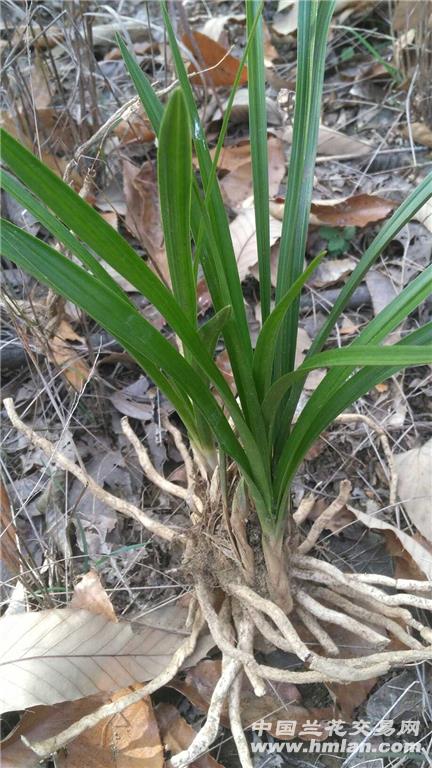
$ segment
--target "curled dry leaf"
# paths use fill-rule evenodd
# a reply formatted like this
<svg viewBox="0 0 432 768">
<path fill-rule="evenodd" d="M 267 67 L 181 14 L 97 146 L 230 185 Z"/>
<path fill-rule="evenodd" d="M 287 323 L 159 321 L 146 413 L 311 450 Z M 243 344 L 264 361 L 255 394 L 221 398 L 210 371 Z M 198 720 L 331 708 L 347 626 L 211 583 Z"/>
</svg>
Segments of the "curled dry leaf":
<svg viewBox="0 0 432 768">
<path fill-rule="evenodd" d="M 279 4 L 272 26 L 275 32 L 279 35 L 284 36 L 292 34 L 297 31 L 298 17 L 298 6 L 299 0 L 283 0 Z M 362 8 L 368 2 L 372 2 L 372 0 L 336 0 L 335 7 L 335 14 L 338 14 L 348 9 L 350 13 L 362 4 Z"/>
<path fill-rule="evenodd" d="M 242 203 L 252 196 L 253 192 L 252 169 L 252 162 L 250 152 L 250 144 L 238 146 L 238 161 L 236 157 L 236 147 L 230 147 L 220 162 L 231 166 L 229 173 L 222 178 L 220 185 L 225 202 L 234 208 L 240 207 Z M 268 150 L 269 193 L 271 197 L 278 194 L 280 184 L 285 174 L 286 168 L 284 150 L 282 141 L 275 137 L 270 137 L 267 142 Z"/>
<path fill-rule="evenodd" d="M 354 515 L 356 519 L 363 523 L 369 529 L 383 532 L 383 534 L 389 533 L 396 537 L 404 549 L 411 557 L 419 569 L 428 580 L 432 580 L 432 552 L 419 540 L 398 529 L 397 527 L 376 517 L 356 509 L 349 504 L 348 508 Z"/>
<path fill-rule="evenodd" d="M 313 287 L 320 287 L 333 285 L 339 282 L 349 275 L 353 271 L 356 266 L 356 261 L 351 258 L 344 258 L 340 259 L 327 259 L 321 263 L 315 271 L 309 283 Z"/>
<path fill-rule="evenodd" d="M 257 242 L 256 237 L 255 214 L 253 208 L 248 208 L 236 217 L 230 225 L 230 230 L 233 242 L 234 250 L 237 262 L 240 279 L 244 281 L 250 270 L 257 262 Z M 274 245 L 281 235 L 282 229 L 282 222 L 272 217 L 270 218 L 270 244 Z"/>
<path fill-rule="evenodd" d="M 240 62 L 238 59 L 233 56 L 220 44 L 206 35 L 196 31 L 193 33 L 192 38 L 188 35 L 183 36 L 183 42 L 191 52 L 198 64 L 199 68 L 198 73 L 192 80 L 195 84 L 202 84 L 202 78 L 214 86 L 232 86 L 234 82 Z M 247 84 L 247 69 L 245 66 L 240 77 L 239 85 Z M 189 66 L 189 72 L 193 73 L 197 73 L 197 68 L 192 62 Z M 202 69 L 207 69 L 213 68 L 204 75 L 199 74 Z"/>
<path fill-rule="evenodd" d="M 72 599 L 70 602 L 69 607 L 75 610 L 79 610 L 84 609 L 96 614 L 100 614 L 110 621 L 117 622 L 117 618 L 114 611 L 112 604 L 100 580 L 98 573 L 94 570 L 90 570 L 88 573 L 84 574 L 79 582 L 75 585 Z"/>
<path fill-rule="evenodd" d="M 389 276 L 376 269 L 372 269 L 368 271 L 365 279 L 371 298 L 375 316 L 387 306 L 396 296 L 396 292 L 394 284 Z"/>
<path fill-rule="evenodd" d="M 88 379 L 90 372 L 88 365 L 82 357 L 68 342 L 75 341 L 84 344 L 84 339 L 76 333 L 66 320 L 62 320 L 56 329 L 55 333 L 49 341 L 49 349 L 52 360 L 62 371 L 69 384 L 77 391 L 81 391 Z"/>
<path fill-rule="evenodd" d="M 0 663 L 3 684 L 0 699 L 1 711 L 18 710 L 41 704 L 53 704 L 67 700 L 74 700 L 103 691 L 109 691 L 151 679 L 161 672 L 184 637 L 184 633 L 152 627 L 149 623 L 141 630 L 134 632 L 128 622 L 114 622 L 99 614 L 67 608 L 46 610 L 40 612 L 3 616 L 0 620 Z"/>
<path fill-rule="evenodd" d="M 396 203 L 376 195 L 360 194 L 351 197 L 327 200 L 313 201 L 311 205 L 310 223 L 315 226 L 326 225 L 324 226 L 338 227 L 353 226 L 364 227 L 369 224 L 383 219 L 396 207 Z M 270 202 L 270 211 L 273 217 L 280 220 L 283 218 L 284 198 L 277 198 Z"/>
<path fill-rule="evenodd" d="M 398 495 L 410 519 L 422 535 L 432 542 L 432 438 L 422 446 L 395 456 L 395 461 L 398 479 Z"/>
<path fill-rule="evenodd" d="M 432 200 L 430 199 L 418 210 L 414 216 L 414 219 L 419 222 L 431 232 L 432 232 Z"/>
<path fill-rule="evenodd" d="M 172 753 L 176 754 L 189 747 L 196 735 L 194 730 L 179 713 L 175 707 L 166 703 L 161 703 L 156 708 L 155 712 L 160 734 L 163 742 L 167 750 Z M 211 756 L 206 754 L 193 761 L 188 768 L 224 768 Z"/>
<path fill-rule="evenodd" d="M 312 202 L 310 222 L 314 225 L 325 225 L 338 227 L 353 226 L 364 227 L 371 223 L 384 219 L 397 205 L 396 203 L 376 195 L 360 194 L 342 199 L 335 199 L 316 202 Z"/>
<path fill-rule="evenodd" d="M 165 283 L 169 285 L 169 273 L 164 244 L 160 213 L 159 200 L 155 165 L 149 161 L 145 162 L 140 168 L 126 159 L 123 163 L 123 183 L 127 206 L 125 223 L 128 230 L 144 247 L 156 272 L 161 276 Z"/>
<path fill-rule="evenodd" d="M 101 768 L 163 768 L 163 751 L 157 726 L 150 699 L 146 699 L 124 710 L 121 714 L 101 722 L 98 726 L 87 731 L 68 745 L 67 751 L 59 753 L 56 758 L 56 767 L 61 768 Z M 21 741 L 21 735 L 31 742 L 48 739 L 86 715 L 91 714 L 99 707 L 130 692 L 129 688 L 110 696 L 105 694 L 88 697 L 72 702 L 64 702 L 50 707 L 38 706 L 25 713 L 18 726 L 2 744 L 2 768 L 37 768 L 40 764 L 39 757 Z"/>
<path fill-rule="evenodd" d="M 328 127 L 321 124 L 319 128 L 317 151 L 318 156 L 342 158 L 354 158 L 369 155 L 373 149 L 372 146 L 356 137 Z M 283 138 L 288 144 L 292 144 L 293 132 L 292 126 L 287 126 L 284 131 Z"/>
<path fill-rule="evenodd" d="M 432 148 L 432 132 L 431 128 L 424 123 L 420 122 L 412 122 L 411 125 L 411 134 L 414 141 L 422 145 Z M 404 136 L 409 137 L 408 129 L 404 129 Z"/>
<path fill-rule="evenodd" d="M 110 400 L 118 411 L 124 415 L 144 421 L 149 421 L 153 419 L 154 413 L 154 406 L 152 398 L 149 394 L 149 380 L 144 376 L 140 376 L 136 381 L 110 395 Z"/>
<path fill-rule="evenodd" d="M 126 120 L 122 119 L 115 127 L 113 131 L 123 145 L 128 144 L 137 143 L 154 142 L 155 136 L 149 121 L 141 106 L 140 109 Z"/>
<path fill-rule="evenodd" d="M 329 157 L 354 158 L 370 155 L 374 148 L 368 143 L 360 139 L 355 136 L 346 134 L 340 131 L 321 125 L 319 129 L 319 134 L 317 151 L 319 156 Z"/>
</svg>

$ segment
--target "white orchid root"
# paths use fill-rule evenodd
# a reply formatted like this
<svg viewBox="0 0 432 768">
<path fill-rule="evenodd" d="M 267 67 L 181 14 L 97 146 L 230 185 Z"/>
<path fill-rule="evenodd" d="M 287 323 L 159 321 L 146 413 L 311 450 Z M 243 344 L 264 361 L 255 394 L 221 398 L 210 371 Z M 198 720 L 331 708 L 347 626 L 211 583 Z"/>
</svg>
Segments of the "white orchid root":
<svg viewBox="0 0 432 768">
<path fill-rule="evenodd" d="M 225 704 L 242 768 L 251 768 L 251 761 L 241 721 L 241 678 L 247 676 L 257 697 L 265 693 L 267 680 L 297 684 L 324 682 L 350 683 L 382 675 L 394 667 L 432 659 L 432 631 L 412 614 L 413 609 L 432 611 L 432 582 L 396 579 L 376 574 L 357 574 L 342 572 L 335 566 L 309 554 L 324 529 L 347 502 L 351 488 L 347 481 L 342 481 L 339 496 L 314 522 L 302 542 L 288 542 L 286 554 L 286 576 L 290 586 L 292 609 L 288 613 L 269 596 L 265 557 L 248 540 L 245 515 L 236 509 L 231 520 L 225 504 L 221 501 L 216 474 L 207 484 L 203 482 L 203 464 L 197 466 L 180 433 L 168 420 L 164 422 L 184 460 L 187 487 L 168 481 L 155 470 L 147 453 L 125 418 L 121 427 L 136 452 L 145 475 L 159 488 L 183 500 L 189 507 L 193 524 L 188 531 L 164 525 L 138 508 L 106 492 L 81 468 L 65 457 L 57 447 L 25 425 L 16 413 L 11 399 L 5 399 L 4 404 L 13 426 L 44 452 L 50 460 L 79 479 L 94 495 L 110 507 L 135 519 L 149 532 L 166 540 L 180 543 L 184 549 L 184 569 L 194 585 L 193 614 L 189 617 L 192 633 L 178 650 L 164 673 L 137 691 L 101 708 L 49 740 L 28 744 L 41 759 L 60 749 L 85 730 L 111 715 L 122 711 L 135 701 L 168 683 L 193 651 L 200 631 L 206 626 L 222 655 L 222 672 L 211 699 L 206 721 L 187 750 L 170 758 L 172 768 L 187 766 L 210 749 L 218 733 L 222 711 Z M 254 654 L 254 634 L 259 634 L 274 647 L 296 655 L 299 660 L 299 669 L 280 669 L 258 663 Z M 337 626 L 363 640 L 372 653 L 356 658 L 343 658 L 332 629 Z M 302 526 L 312 511 L 313 501 L 308 497 L 293 517 Z M 406 648 L 396 651 L 386 649 L 393 637 Z M 221 610 L 217 609 L 216 595 L 224 597 Z"/>
</svg>

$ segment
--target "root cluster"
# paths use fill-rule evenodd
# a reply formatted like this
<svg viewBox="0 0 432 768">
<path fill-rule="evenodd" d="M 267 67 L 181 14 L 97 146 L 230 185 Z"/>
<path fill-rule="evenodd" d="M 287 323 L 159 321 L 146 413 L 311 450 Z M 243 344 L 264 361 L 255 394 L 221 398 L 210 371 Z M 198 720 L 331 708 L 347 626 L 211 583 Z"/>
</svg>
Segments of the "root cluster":
<svg viewBox="0 0 432 768">
<path fill-rule="evenodd" d="M 342 481 L 338 498 L 318 517 L 301 543 L 287 549 L 286 556 L 292 604 L 290 615 L 264 592 L 261 580 L 251 578 L 251 552 L 247 551 L 247 568 L 243 567 L 241 553 L 247 550 L 247 539 L 237 519 L 232 529 L 224 532 L 215 562 L 226 564 L 212 573 L 212 582 L 208 581 L 203 566 L 194 573 L 194 595 L 190 617 L 191 633 L 175 654 L 168 668 L 157 678 L 133 693 L 88 715 L 52 739 L 28 745 L 41 757 L 46 757 L 65 745 L 83 731 L 126 707 L 169 682 L 193 651 L 201 630 L 206 626 L 222 655 L 222 672 L 211 699 L 206 721 L 188 749 L 171 758 L 172 768 L 187 766 L 210 748 L 217 736 L 223 707 L 227 701 L 232 735 L 237 748 L 242 768 L 253 768 L 241 720 L 240 694 L 243 674 L 247 676 L 257 696 L 265 694 L 267 681 L 279 681 L 297 684 L 322 682 L 347 684 L 385 674 L 393 667 L 432 659 L 432 630 L 414 616 L 414 610 L 432 611 L 431 582 L 397 579 L 379 575 L 344 573 L 333 565 L 309 554 L 331 519 L 347 502 L 351 488 L 349 482 Z M 172 542 L 179 541 L 185 548 L 185 558 L 190 559 L 193 538 L 159 523 L 139 509 L 118 499 L 99 488 L 83 470 L 62 456 L 51 443 L 35 433 L 18 418 L 11 400 L 4 401 L 11 422 L 60 467 L 67 469 L 107 505 L 138 520 L 148 531 Z M 165 422 L 184 460 L 187 478 L 187 488 L 169 482 L 155 471 L 144 448 L 124 419 L 123 430 L 137 454 L 144 472 L 158 486 L 188 503 L 195 527 L 203 526 L 207 508 L 216 505 L 215 483 L 209 483 L 206 499 L 196 492 L 198 477 L 202 488 L 203 465 L 197 466 L 183 442 L 181 434 L 169 422 Z M 275 648 L 294 654 L 299 660 L 299 669 L 279 669 L 258 663 L 254 654 L 254 637 L 258 634 Z M 336 641 L 337 633 L 331 627 L 343 629 L 362 639 L 371 651 L 367 656 L 345 659 Z M 293 517 L 301 525 L 311 511 L 312 505 L 309 498 Z M 217 586 L 224 596 L 222 607 L 216 610 L 212 586 Z M 211 541 L 215 533 L 209 533 L 206 519 L 207 538 Z M 222 512 L 217 519 L 224 521 L 226 517 Z M 214 526 L 215 515 L 209 514 Z"/>
</svg>

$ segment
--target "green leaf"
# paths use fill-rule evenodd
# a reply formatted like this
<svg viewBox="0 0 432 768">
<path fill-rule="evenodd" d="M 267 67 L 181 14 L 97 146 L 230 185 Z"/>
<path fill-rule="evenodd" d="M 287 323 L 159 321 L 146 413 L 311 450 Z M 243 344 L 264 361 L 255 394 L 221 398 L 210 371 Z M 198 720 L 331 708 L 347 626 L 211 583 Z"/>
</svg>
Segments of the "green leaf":
<svg viewBox="0 0 432 768">
<path fill-rule="evenodd" d="M 178 89 L 172 95 L 165 110 L 160 128 L 158 154 L 158 177 L 161 213 L 167 257 L 174 296 L 193 326 L 196 322 L 196 290 L 191 248 L 190 221 L 192 177 L 192 161 L 191 138 L 188 114 L 182 92 Z"/>
<path fill-rule="evenodd" d="M 66 259 L 57 251 L 6 221 L 2 221 L 2 244 L 3 254 L 31 274 L 80 307 L 111 333 L 130 353 L 145 370 L 149 360 L 156 375 L 155 382 L 164 391 L 165 376 L 171 377 L 183 394 L 181 403 L 178 396 L 174 398 L 174 403 L 187 427 L 194 431 L 194 424 L 191 420 L 191 411 L 186 392 L 197 406 L 211 427 L 223 449 L 239 463 L 251 486 L 255 488 L 254 475 L 260 473 L 259 465 L 252 470 L 248 460 L 220 407 L 201 378 L 197 376 L 189 364 L 161 334 L 129 303 L 76 264 Z M 164 374 L 162 378 L 156 373 L 159 368 Z M 244 438 L 247 433 L 242 429 Z"/>
<path fill-rule="evenodd" d="M 432 349 L 416 346 L 405 348 L 397 345 L 385 346 L 362 346 L 353 344 L 348 347 L 319 353 L 309 358 L 293 372 L 284 375 L 273 384 L 269 390 L 263 403 L 263 411 L 268 424 L 274 419 L 280 402 L 294 382 L 302 378 L 305 372 L 320 368 L 327 368 L 351 366 L 379 366 L 388 365 L 401 367 L 421 365 L 432 363 Z"/>
<path fill-rule="evenodd" d="M 337 390 L 331 393 L 328 399 L 311 397 L 293 428 L 292 432 L 287 443 L 285 455 L 279 464 L 279 488 L 278 515 L 283 516 L 289 492 L 290 484 L 298 468 L 307 452 L 316 439 L 332 422 L 335 418 L 353 403 L 379 383 L 387 379 L 398 372 L 403 366 L 399 365 L 378 367 L 365 367 L 343 382 Z M 408 346 L 426 346 L 430 352 L 432 341 L 432 321 L 412 332 L 401 340 L 395 347 L 402 348 Z"/>
<path fill-rule="evenodd" d="M 249 130 L 250 134 L 256 231 L 262 322 L 264 323 L 270 312 L 271 288 L 270 265 L 270 233 L 269 200 L 268 150 L 267 139 L 267 115 L 265 85 L 265 76 L 262 14 L 262 4 L 257 0 L 249 0 L 246 4 L 247 27 L 248 37 L 252 38 L 248 58 Z M 258 27 L 253 35 L 253 26 L 256 16 L 259 16 Z"/>
<path fill-rule="evenodd" d="M 48 168 L 4 131 L 0 128 L 2 159 L 24 183 L 28 188 L 40 197 L 43 201 L 61 220 L 97 254 L 120 274 L 135 286 L 161 313 L 194 356 L 197 363 L 208 377 L 217 387 L 229 408 L 235 408 L 232 412 L 233 418 L 239 418 L 240 412 L 229 387 L 194 329 L 168 289 L 129 245 L 101 216 Z M 31 212 L 40 213 L 40 208 L 34 207 L 32 200 L 28 197 L 28 207 Z M 75 248 L 74 253 L 80 258 L 81 251 Z M 70 241 L 71 250 L 74 244 Z"/>
<path fill-rule="evenodd" d="M 199 328 L 199 334 L 211 354 L 213 354 L 218 340 L 222 332 L 224 327 L 231 315 L 231 307 L 227 306 L 220 310 Z"/>
<path fill-rule="evenodd" d="M 325 255 L 325 251 L 321 251 L 314 259 L 298 279 L 294 283 L 283 298 L 275 308 L 264 324 L 258 337 L 254 357 L 253 367 L 255 379 L 259 395 L 261 399 L 263 398 L 269 388 L 271 382 L 273 363 L 279 329 L 286 313 L 294 300 L 298 297 L 304 285 Z"/>
<path fill-rule="evenodd" d="M 252 361 L 252 351 L 244 304 L 243 296 L 229 229 L 228 221 L 219 186 L 215 184 L 212 188 L 207 202 L 212 230 L 221 258 L 230 294 L 231 302 L 236 322 L 238 335 L 243 349 L 243 357 Z M 187 106 L 192 127 L 192 134 L 196 153 L 199 165 L 204 192 L 207 191 L 212 166 L 212 162 L 205 135 L 181 53 L 170 21 L 165 2 L 161 2 L 161 7 L 176 71 Z"/>
<path fill-rule="evenodd" d="M 164 109 L 147 78 L 144 74 L 135 56 L 130 53 L 122 37 L 117 32 L 116 37 L 116 41 L 120 49 L 122 56 L 141 102 L 143 105 L 155 133 L 159 134 L 160 125 Z"/>
<path fill-rule="evenodd" d="M 9 194 L 34 215 L 41 224 L 47 229 L 87 267 L 95 277 L 125 299 L 129 301 L 128 297 L 115 281 L 106 271 L 97 260 L 68 229 L 18 181 L 3 169 L 0 175 L 0 186 Z"/>
<path fill-rule="evenodd" d="M 408 197 L 383 226 L 360 260 L 355 269 L 340 292 L 327 318 L 312 343 L 306 357 L 312 356 L 321 350 L 341 314 L 345 308 L 351 296 L 378 257 L 394 238 L 401 228 L 407 224 L 432 195 L 432 173 L 430 173 Z M 284 443 L 284 435 L 288 430 L 300 396 L 303 383 L 300 379 L 293 387 L 284 415 L 280 420 L 281 428 L 279 439 L 279 447 Z"/>
<path fill-rule="evenodd" d="M 327 36 L 334 5 L 333 0 L 322 2 L 312 0 L 298 3 L 297 68 L 296 95 L 292 145 L 289 167 L 287 189 L 279 254 L 276 294 L 276 303 L 280 302 L 290 287 L 302 272 L 308 229 L 320 116 Z M 282 325 L 275 363 L 275 379 L 294 368 L 299 310 L 299 302 L 297 298 L 289 309 Z"/>
</svg>

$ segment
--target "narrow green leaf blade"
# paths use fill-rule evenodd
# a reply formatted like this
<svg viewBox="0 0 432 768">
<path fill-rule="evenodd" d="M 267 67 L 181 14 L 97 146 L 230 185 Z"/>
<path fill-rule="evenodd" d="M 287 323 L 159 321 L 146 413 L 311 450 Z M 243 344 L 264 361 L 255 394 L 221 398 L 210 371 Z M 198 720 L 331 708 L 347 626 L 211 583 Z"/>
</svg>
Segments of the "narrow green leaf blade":
<svg viewBox="0 0 432 768">
<path fill-rule="evenodd" d="M 314 369 L 352 366 L 356 367 L 363 366 L 374 366 L 381 367 L 385 365 L 401 367 L 422 365 L 432 363 L 432 348 L 419 346 L 403 347 L 397 345 L 385 346 L 361 346 L 353 344 L 349 347 L 319 353 L 309 358 L 293 372 L 284 375 L 273 384 L 269 390 L 263 403 L 263 411 L 267 421 L 271 422 L 275 417 L 279 404 L 291 386 L 309 372 Z"/>
<path fill-rule="evenodd" d="M 293 137 L 288 176 L 287 194 L 285 204 L 279 256 L 276 292 L 276 303 L 280 301 L 292 284 L 302 272 L 308 229 L 320 116 L 327 36 L 334 5 L 333 0 L 322 2 L 318 0 L 298 3 L 297 66 L 296 97 L 293 130 Z M 275 378 L 294 369 L 294 365 L 298 325 L 299 303 L 298 299 L 291 305 L 282 325 L 275 363 Z"/>
<path fill-rule="evenodd" d="M 271 382 L 274 357 L 279 330 L 286 313 L 294 300 L 298 297 L 303 287 L 324 256 L 326 252 L 322 250 L 313 260 L 303 273 L 297 279 L 280 302 L 276 306 L 264 324 L 258 337 L 254 355 L 253 368 L 255 380 L 260 398 L 263 398 L 269 387 Z"/>
<path fill-rule="evenodd" d="M 248 471 L 248 464 L 245 454 L 216 401 L 200 378 L 195 373 L 188 363 L 166 339 L 132 306 L 77 265 L 66 259 L 57 251 L 6 221 L 2 221 L 2 247 L 4 255 L 31 274 L 80 307 L 104 327 L 140 362 L 143 356 L 175 380 L 178 386 L 185 387 L 213 429 L 225 450 L 237 460 Z"/>
<path fill-rule="evenodd" d="M 224 328 L 232 313 L 230 305 L 219 311 L 199 328 L 199 335 L 206 345 L 210 353 L 213 354 L 218 340 Z"/>
<path fill-rule="evenodd" d="M 249 130 L 250 134 L 256 231 L 262 320 L 264 324 L 270 312 L 271 288 L 270 265 L 270 235 L 269 202 L 268 150 L 267 139 L 267 119 L 265 85 L 264 48 L 263 42 L 262 5 L 258 0 L 249 0 L 246 4 L 247 27 L 248 37 L 252 38 L 248 55 Z M 252 37 L 254 21 L 257 15 L 259 16 L 258 26 Z"/>
<path fill-rule="evenodd" d="M 172 95 L 165 110 L 160 128 L 158 154 L 158 178 L 162 221 L 167 255 L 174 295 L 192 325 L 196 324 L 196 290 L 191 248 L 190 221 L 192 177 L 192 161 L 191 138 L 188 114 L 182 91 L 176 90 Z"/>
<path fill-rule="evenodd" d="M 119 47 L 127 69 L 132 80 L 141 102 L 146 112 L 155 133 L 158 135 L 164 109 L 147 78 L 140 67 L 135 55 L 131 54 L 120 34 L 116 34 L 116 41 Z"/>
<path fill-rule="evenodd" d="M 286 443 L 284 454 L 281 458 L 279 465 L 279 473 L 277 478 L 279 495 L 278 499 L 279 515 L 283 515 L 289 492 L 290 485 L 297 470 L 308 450 L 317 438 L 332 422 L 336 416 L 369 391 L 377 384 L 387 379 L 398 372 L 404 365 L 368 367 L 363 368 L 346 381 L 335 391 L 329 392 L 329 398 L 311 398 L 295 425 Z M 432 321 L 404 337 L 395 347 L 420 346 L 427 347 L 430 354 L 432 342 Z"/>
<path fill-rule="evenodd" d="M 113 278 L 106 271 L 100 263 L 65 226 L 16 179 L 3 169 L 0 174 L 0 186 L 37 218 L 40 223 L 60 242 L 74 254 L 99 280 L 128 301 L 129 299 Z"/>
</svg>

